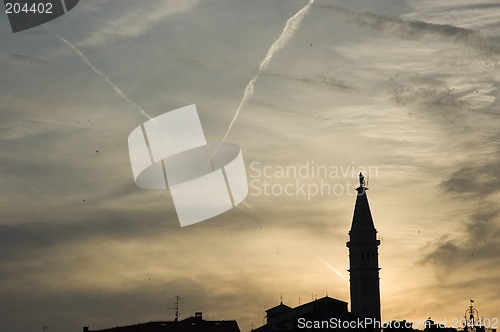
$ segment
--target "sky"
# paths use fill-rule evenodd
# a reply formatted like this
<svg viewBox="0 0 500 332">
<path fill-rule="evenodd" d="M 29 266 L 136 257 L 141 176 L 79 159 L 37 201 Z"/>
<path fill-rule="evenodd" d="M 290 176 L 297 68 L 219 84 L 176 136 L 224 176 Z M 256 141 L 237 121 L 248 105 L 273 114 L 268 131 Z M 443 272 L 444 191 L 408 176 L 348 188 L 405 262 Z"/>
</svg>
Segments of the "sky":
<svg viewBox="0 0 500 332">
<path fill-rule="evenodd" d="M 326 295 L 349 302 L 348 265 L 348 239 L 359 170 L 368 177 L 368 199 L 379 237 L 382 320 L 404 319 L 419 323 L 430 317 L 451 327 L 454 318 L 460 318 L 472 299 L 483 318 L 498 319 L 500 272 L 500 92 L 500 5 L 497 1 L 423 0 L 253 0 L 186 0 L 83 0 L 71 11 L 48 24 L 13 34 L 4 11 L 0 11 L 0 331 L 81 331 L 83 325 L 95 329 L 174 318 L 174 298 L 181 295 L 180 319 L 201 311 L 206 319 L 236 319 L 242 331 L 262 325 L 266 310 L 282 302 L 292 307 Z M 225 139 L 242 147 L 249 186 L 248 197 L 234 209 L 195 225 L 180 227 L 169 190 L 146 190 L 135 186 L 126 141 L 131 131 L 152 117 L 195 103 L 208 143 Z M 307 8 L 262 69 L 258 69 L 292 16 Z M 241 104 L 247 86 L 254 79 L 254 92 Z"/>
</svg>

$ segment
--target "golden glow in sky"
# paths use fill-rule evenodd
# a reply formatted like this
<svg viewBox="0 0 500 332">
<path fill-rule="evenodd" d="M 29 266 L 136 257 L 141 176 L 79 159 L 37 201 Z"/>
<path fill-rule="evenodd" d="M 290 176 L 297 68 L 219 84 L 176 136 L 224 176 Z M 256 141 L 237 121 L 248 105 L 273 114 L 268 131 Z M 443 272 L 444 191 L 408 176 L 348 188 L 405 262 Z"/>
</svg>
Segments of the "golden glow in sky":
<svg viewBox="0 0 500 332">
<path fill-rule="evenodd" d="M 359 170 L 370 174 L 368 198 L 380 241 L 382 319 L 441 320 L 462 316 L 472 297 L 482 317 L 498 318 L 500 177 L 499 109 L 500 7 L 495 1 L 360 0 L 304 1 L 277 0 L 237 1 L 110 0 L 82 2 L 66 15 L 39 27 L 13 34 L 3 11 L 0 20 L 0 330 L 35 331 L 46 325 L 49 331 L 79 331 L 83 325 L 98 328 L 172 319 L 175 296 L 182 296 L 181 319 L 202 310 L 206 319 L 237 319 L 242 332 L 261 325 L 266 309 L 278 304 L 282 294 L 284 303 L 293 307 L 325 294 L 349 302 L 347 235 L 351 224 Z M 148 118 L 195 103 L 208 144 L 226 139 L 242 147 L 250 190 L 245 201 L 224 215 L 181 229 L 169 191 L 144 190 L 134 185 L 126 137 Z M 314 176 L 311 167 L 323 167 L 329 172 Z M 287 40 L 270 51 L 284 33 Z M 287 20 L 299 14 L 286 31 Z M 298 171 L 280 174 L 279 169 Z"/>
</svg>

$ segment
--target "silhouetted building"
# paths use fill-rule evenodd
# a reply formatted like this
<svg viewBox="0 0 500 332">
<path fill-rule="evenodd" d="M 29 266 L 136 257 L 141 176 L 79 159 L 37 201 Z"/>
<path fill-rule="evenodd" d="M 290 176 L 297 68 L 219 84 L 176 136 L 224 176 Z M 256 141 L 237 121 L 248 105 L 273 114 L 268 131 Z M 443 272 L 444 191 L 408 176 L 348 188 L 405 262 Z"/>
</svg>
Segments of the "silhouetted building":
<svg viewBox="0 0 500 332">
<path fill-rule="evenodd" d="M 351 312 L 349 312 L 347 302 L 327 297 L 293 308 L 285 305 L 283 303 L 266 311 L 267 323 L 253 331 L 258 332 L 281 331 L 332 331 L 336 330 L 351 331 L 380 331 L 381 327 L 378 249 L 380 242 L 377 238 L 377 232 L 374 225 L 366 194 L 366 188 L 364 178 L 360 172 L 360 186 L 356 189 L 358 193 L 356 200 L 351 228 L 349 233 L 350 239 L 346 244 L 349 249 L 350 265 L 350 282 Z"/>
<path fill-rule="evenodd" d="M 380 293 L 379 280 L 378 247 L 380 242 L 377 238 L 377 231 L 375 228 L 368 201 L 366 193 L 368 189 L 365 185 L 364 178 L 360 172 L 360 186 L 356 189 L 358 193 L 355 206 L 352 224 L 349 234 L 350 240 L 346 244 L 349 249 L 349 260 L 351 311 L 354 315 L 364 318 L 372 318 L 381 323 Z"/>
<path fill-rule="evenodd" d="M 457 332 L 457 328 L 450 328 L 445 326 L 444 324 L 436 323 L 434 321 L 429 318 L 424 323 L 425 329 L 424 327 L 424 332 Z M 481 331 L 484 332 L 484 331 L 485 330 Z M 480 331 L 475 331 L 478 332 Z"/>
<path fill-rule="evenodd" d="M 358 318 L 348 312 L 348 304 L 346 302 L 326 296 L 308 303 L 292 308 L 282 303 L 275 307 L 266 310 L 266 317 L 267 321 L 265 325 L 253 330 L 255 332 L 285 331 L 289 332 L 302 331 L 324 331 L 345 330 L 358 331 Z"/>
<path fill-rule="evenodd" d="M 120 327 L 116 327 L 99 330 L 90 330 L 89 327 L 84 327 L 82 332 L 241 332 L 236 321 L 234 320 L 212 321 L 202 320 L 202 312 L 198 312 L 192 317 L 179 321 L 164 321 L 143 323 L 139 324 Z"/>
</svg>

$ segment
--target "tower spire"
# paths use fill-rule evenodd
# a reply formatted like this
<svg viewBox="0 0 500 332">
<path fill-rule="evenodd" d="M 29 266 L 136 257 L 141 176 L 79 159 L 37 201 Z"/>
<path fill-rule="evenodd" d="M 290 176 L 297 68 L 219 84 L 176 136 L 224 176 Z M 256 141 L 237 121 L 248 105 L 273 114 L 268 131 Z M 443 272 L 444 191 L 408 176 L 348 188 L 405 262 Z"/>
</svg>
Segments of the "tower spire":
<svg viewBox="0 0 500 332">
<path fill-rule="evenodd" d="M 378 256 L 378 247 L 381 243 L 377 238 L 377 231 L 375 228 L 366 193 L 368 189 L 364 180 L 364 176 L 361 172 L 359 175 L 359 187 L 356 189 L 358 193 L 356 199 L 352 223 L 349 233 L 349 241 L 345 244 L 349 248 L 350 282 L 351 312 L 361 318 L 372 318 L 379 322 L 381 318 L 380 301 L 379 273 Z"/>
<path fill-rule="evenodd" d="M 359 177 L 360 186 L 356 190 L 358 194 L 357 195 L 351 229 L 351 231 L 356 230 L 376 230 L 374 225 L 366 193 L 368 189 L 365 184 L 364 175 L 360 172 Z"/>
</svg>

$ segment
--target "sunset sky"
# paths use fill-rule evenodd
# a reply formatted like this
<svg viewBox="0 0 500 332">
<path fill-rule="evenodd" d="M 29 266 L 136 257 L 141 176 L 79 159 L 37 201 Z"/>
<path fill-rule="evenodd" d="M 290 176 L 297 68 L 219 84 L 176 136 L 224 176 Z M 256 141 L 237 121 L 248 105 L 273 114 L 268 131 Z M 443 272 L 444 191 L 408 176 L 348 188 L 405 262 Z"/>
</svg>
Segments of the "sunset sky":
<svg viewBox="0 0 500 332">
<path fill-rule="evenodd" d="M 347 240 L 359 171 L 369 171 L 368 199 L 380 240 L 382 320 L 404 319 L 419 323 L 430 317 L 439 322 L 462 317 L 472 297 L 481 317 L 500 318 L 500 90 L 500 4 L 495 0 L 315 0 L 264 70 L 258 68 L 290 18 L 309 4 L 307 0 L 146 0 L 83 0 L 65 15 L 40 27 L 13 34 L 3 9 L 0 13 L 0 331 L 77 331 L 86 326 L 95 329 L 173 318 L 175 296 L 182 296 L 181 319 L 203 310 L 205 319 L 236 319 L 242 331 L 262 325 L 266 310 L 282 301 L 291 307 L 326 295 L 349 302 Z M 237 117 L 226 140 L 242 147 L 249 184 L 249 195 L 237 208 L 198 224 L 181 228 L 169 190 L 146 190 L 135 186 L 126 141 L 131 131 L 152 117 L 195 103 L 208 143 L 223 140 L 249 82 L 256 76 L 254 92 Z M 328 174 L 311 174 L 316 168 L 329 169 Z M 303 171 L 299 174 L 281 173 L 283 169 Z M 287 184 L 291 192 L 280 192 Z"/>
</svg>

